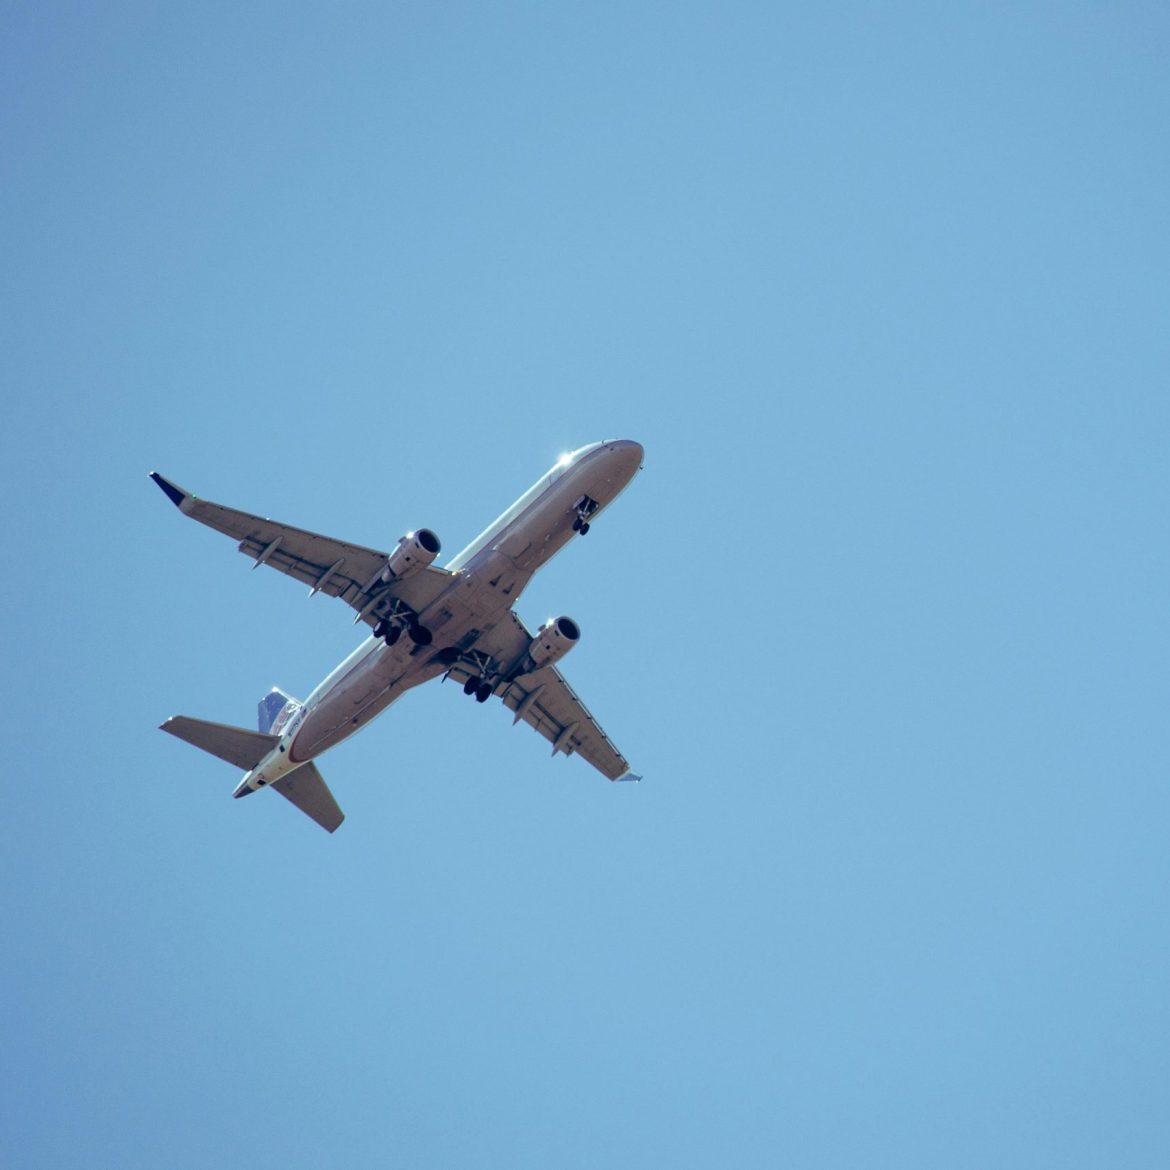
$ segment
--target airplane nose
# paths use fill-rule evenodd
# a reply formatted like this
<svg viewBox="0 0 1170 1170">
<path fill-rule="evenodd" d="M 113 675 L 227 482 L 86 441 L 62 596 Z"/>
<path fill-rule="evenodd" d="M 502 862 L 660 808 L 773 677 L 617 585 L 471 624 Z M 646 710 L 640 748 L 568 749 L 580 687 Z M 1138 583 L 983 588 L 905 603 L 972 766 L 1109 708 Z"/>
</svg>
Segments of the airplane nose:
<svg viewBox="0 0 1170 1170">
<path fill-rule="evenodd" d="M 644 454 L 644 450 L 641 444 L 633 440 L 614 440 L 608 444 L 616 459 L 620 459 L 621 464 L 627 475 L 632 476 L 642 465 Z"/>
</svg>

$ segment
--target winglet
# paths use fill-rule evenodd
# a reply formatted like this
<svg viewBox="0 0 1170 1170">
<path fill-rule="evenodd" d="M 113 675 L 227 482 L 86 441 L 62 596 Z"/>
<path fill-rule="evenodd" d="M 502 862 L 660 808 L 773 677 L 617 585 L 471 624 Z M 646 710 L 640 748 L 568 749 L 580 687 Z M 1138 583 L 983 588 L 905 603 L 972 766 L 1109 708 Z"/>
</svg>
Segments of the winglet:
<svg viewBox="0 0 1170 1170">
<path fill-rule="evenodd" d="M 153 470 L 149 476 L 177 507 L 181 508 L 184 501 L 189 497 L 190 493 L 179 487 Z"/>
<path fill-rule="evenodd" d="M 635 774 L 631 771 L 627 771 L 622 775 L 616 778 L 616 782 L 632 782 L 639 783 L 643 778 L 641 775 Z"/>
</svg>

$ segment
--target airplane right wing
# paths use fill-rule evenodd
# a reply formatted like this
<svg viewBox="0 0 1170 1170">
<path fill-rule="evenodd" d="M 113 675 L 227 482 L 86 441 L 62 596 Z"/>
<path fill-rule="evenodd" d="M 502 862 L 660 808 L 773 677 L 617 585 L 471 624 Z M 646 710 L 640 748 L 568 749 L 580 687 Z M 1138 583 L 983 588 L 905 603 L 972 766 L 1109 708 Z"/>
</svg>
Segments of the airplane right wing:
<svg viewBox="0 0 1170 1170">
<path fill-rule="evenodd" d="M 153 471 L 150 477 L 184 514 L 238 541 L 238 549 L 255 560 L 254 568 L 266 564 L 312 587 L 311 593 L 321 592 L 345 600 L 367 624 L 374 625 L 385 612 L 390 601 L 399 601 L 417 614 L 439 596 L 451 582 L 453 573 L 429 565 L 403 578 L 384 583 L 380 579 L 390 554 L 347 543 L 201 499 Z"/>
<path fill-rule="evenodd" d="M 553 753 L 578 754 L 610 780 L 638 780 L 642 778 L 631 773 L 629 764 L 569 685 L 554 664 L 520 675 L 496 688 L 506 708 L 514 713 L 514 723 L 523 720 L 553 745 Z M 498 662 L 519 662 L 527 652 L 532 636 L 519 618 L 511 612 L 507 618 L 476 644 L 475 649 L 491 656 Z M 449 677 L 463 683 L 474 675 L 472 665 L 461 661 L 451 668 Z"/>
</svg>

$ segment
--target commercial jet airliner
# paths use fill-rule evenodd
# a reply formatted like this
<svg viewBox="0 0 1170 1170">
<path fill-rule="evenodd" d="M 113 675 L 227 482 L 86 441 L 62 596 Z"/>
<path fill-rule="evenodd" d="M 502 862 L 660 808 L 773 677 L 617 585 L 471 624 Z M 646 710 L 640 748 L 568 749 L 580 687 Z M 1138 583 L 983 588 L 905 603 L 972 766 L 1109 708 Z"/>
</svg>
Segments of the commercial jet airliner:
<svg viewBox="0 0 1170 1170">
<path fill-rule="evenodd" d="M 443 568 L 433 564 L 440 550 L 439 538 L 427 528 L 405 534 L 390 553 L 349 544 L 200 499 L 153 471 L 150 477 L 184 514 L 239 541 L 241 552 L 310 586 L 309 597 L 319 592 L 342 598 L 373 633 L 301 702 L 275 688 L 259 702 L 259 731 L 179 716 L 168 719 L 161 729 L 247 771 L 233 793 L 237 798 L 270 786 L 331 833 L 345 818 L 312 760 L 359 730 L 410 689 L 440 675 L 462 683 L 464 693 L 482 704 L 492 696 L 552 743 L 553 753 L 579 754 L 610 780 L 638 780 L 625 760 L 555 666 L 580 638 L 579 626 L 569 617 L 552 618 L 533 635 L 511 609 L 535 572 L 577 535 L 582 536 L 640 469 L 644 449 L 631 439 L 596 442 L 564 456 L 500 517 Z"/>
</svg>

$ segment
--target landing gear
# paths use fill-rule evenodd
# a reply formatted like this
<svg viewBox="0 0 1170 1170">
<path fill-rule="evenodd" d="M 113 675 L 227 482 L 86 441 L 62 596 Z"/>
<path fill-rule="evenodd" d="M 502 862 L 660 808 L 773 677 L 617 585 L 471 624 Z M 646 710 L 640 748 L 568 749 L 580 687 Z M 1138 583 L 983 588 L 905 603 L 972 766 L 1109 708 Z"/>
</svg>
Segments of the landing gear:
<svg viewBox="0 0 1170 1170">
<path fill-rule="evenodd" d="M 389 647 L 395 645 L 401 635 L 401 627 L 388 619 L 380 619 L 374 626 L 373 633 L 375 638 L 383 639 Z"/>
<path fill-rule="evenodd" d="M 589 520 L 599 507 L 598 502 L 585 494 L 574 506 L 575 517 L 572 526 L 573 531 L 583 536 L 587 534 L 590 527 Z"/>
<path fill-rule="evenodd" d="M 498 663 L 489 655 L 473 650 L 461 651 L 455 648 L 440 651 L 431 661 L 443 659 L 461 663 L 461 671 L 468 671 L 463 683 L 463 691 L 465 695 L 474 696 L 478 703 L 484 703 L 494 694 L 498 685 L 506 679 L 500 671 Z"/>
<path fill-rule="evenodd" d="M 407 607 L 392 597 L 389 602 L 387 611 L 383 616 L 379 616 L 373 627 L 374 637 L 383 639 L 388 647 L 393 647 L 400 640 L 404 631 L 408 632 L 415 643 L 421 645 L 429 645 L 432 639 L 430 632 L 420 625 L 416 615 Z"/>
<path fill-rule="evenodd" d="M 382 618 L 374 627 L 374 637 L 383 639 L 387 646 L 394 646 L 401 636 L 402 631 L 400 626 Z"/>
<path fill-rule="evenodd" d="M 494 683 L 486 679 L 473 675 L 466 680 L 463 688 L 464 694 L 469 696 L 473 695 L 478 703 L 485 703 L 495 690 Z"/>
</svg>

